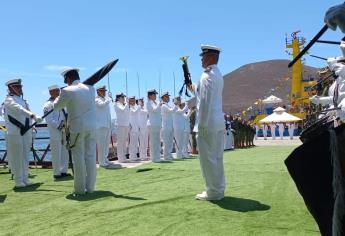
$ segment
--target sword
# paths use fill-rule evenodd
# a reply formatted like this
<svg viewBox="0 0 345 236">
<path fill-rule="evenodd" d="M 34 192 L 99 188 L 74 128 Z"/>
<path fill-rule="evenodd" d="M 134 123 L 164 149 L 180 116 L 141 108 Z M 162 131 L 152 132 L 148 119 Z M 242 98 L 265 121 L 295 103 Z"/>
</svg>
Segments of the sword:
<svg viewBox="0 0 345 236">
<path fill-rule="evenodd" d="M 288 68 L 292 67 L 305 53 L 309 50 L 324 33 L 328 30 L 328 26 L 325 24 L 322 28 L 306 46 L 292 61 L 288 64 Z"/>
</svg>

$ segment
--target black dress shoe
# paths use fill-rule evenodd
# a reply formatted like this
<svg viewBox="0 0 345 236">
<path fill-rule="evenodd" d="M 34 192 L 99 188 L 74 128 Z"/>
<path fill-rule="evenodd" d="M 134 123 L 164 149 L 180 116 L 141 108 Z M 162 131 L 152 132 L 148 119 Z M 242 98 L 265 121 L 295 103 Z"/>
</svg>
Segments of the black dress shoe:
<svg viewBox="0 0 345 236">
<path fill-rule="evenodd" d="M 64 177 L 61 175 L 54 175 L 54 179 L 58 179 Z"/>
<path fill-rule="evenodd" d="M 61 173 L 62 178 L 63 177 L 67 177 L 72 175 L 68 173 L 67 173 Z"/>
</svg>

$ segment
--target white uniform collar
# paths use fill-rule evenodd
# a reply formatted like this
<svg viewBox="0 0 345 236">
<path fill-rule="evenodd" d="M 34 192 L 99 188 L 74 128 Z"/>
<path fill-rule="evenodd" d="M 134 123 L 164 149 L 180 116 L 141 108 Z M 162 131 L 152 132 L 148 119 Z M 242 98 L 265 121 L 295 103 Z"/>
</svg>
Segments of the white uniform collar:
<svg viewBox="0 0 345 236">
<path fill-rule="evenodd" d="M 72 85 L 76 85 L 80 83 L 80 80 L 74 80 L 72 83 Z"/>
</svg>

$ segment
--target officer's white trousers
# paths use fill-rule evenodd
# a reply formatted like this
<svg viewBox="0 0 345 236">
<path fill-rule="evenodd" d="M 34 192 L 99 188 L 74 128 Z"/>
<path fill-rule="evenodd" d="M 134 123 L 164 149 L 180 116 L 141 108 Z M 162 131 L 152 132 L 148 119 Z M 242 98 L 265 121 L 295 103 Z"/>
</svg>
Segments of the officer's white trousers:
<svg viewBox="0 0 345 236">
<path fill-rule="evenodd" d="M 149 127 L 150 149 L 150 157 L 152 161 L 160 161 L 160 150 L 161 146 L 160 137 L 160 127 L 158 126 L 149 126 L 148 129 Z"/>
<path fill-rule="evenodd" d="M 224 150 L 227 150 L 232 149 L 232 144 L 231 131 L 227 130 L 225 130 L 224 135 Z"/>
<path fill-rule="evenodd" d="M 161 135 L 163 144 L 163 155 L 164 159 L 168 160 L 173 158 L 172 154 L 173 142 L 173 133 L 172 129 L 163 129 L 162 127 L 161 131 Z"/>
<path fill-rule="evenodd" d="M 199 151 L 199 156 L 202 174 L 204 178 L 206 187 L 206 191 L 209 197 L 213 198 L 224 197 L 225 184 L 224 169 L 223 164 L 224 132 L 223 130 L 217 131 L 212 130 L 208 130 L 206 137 L 201 137 L 197 134 L 197 139 Z"/>
<path fill-rule="evenodd" d="M 11 171 L 14 176 L 15 185 L 20 185 L 28 183 L 28 177 L 29 157 L 32 143 L 32 139 L 31 130 L 29 130 L 24 136 L 18 135 L 8 134 L 6 135 L 7 149 L 8 160 L 10 160 Z"/>
<path fill-rule="evenodd" d="M 148 129 L 146 128 L 140 128 L 139 141 L 140 142 L 139 145 L 140 158 L 145 159 L 147 158 L 147 154 L 148 140 Z"/>
<path fill-rule="evenodd" d="M 190 137 L 189 131 L 184 131 L 183 136 L 183 140 L 182 153 L 183 157 L 187 157 L 189 156 L 188 149 Z"/>
<path fill-rule="evenodd" d="M 110 128 L 104 127 L 102 127 L 97 129 L 97 145 L 98 161 L 100 166 L 106 166 L 110 163 L 109 162 L 107 158 L 109 153 L 109 146 L 111 138 L 110 135 Z"/>
<path fill-rule="evenodd" d="M 275 130 L 272 131 L 271 129 L 271 133 L 272 139 L 275 139 L 276 138 L 275 131 Z"/>
<path fill-rule="evenodd" d="M 126 148 L 126 143 L 128 139 L 129 126 L 118 126 L 117 129 L 117 156 L 119 161 L 121 162 L 126 161 L 126 152 L 127 146 Z"/>
<path fill-rule="evenodd" d="M 137 131 L 133 131 L 131 130 L 129 135 L 130 135 L 129 152 L 129 157 L 131 160 L 135 160 L 137 159 L 138 145 L 139 132 Z"/>
<path fill-rule="evenodd" d="M 182 158 L 183 156 L 183 151 L 184 135 L 184 130 L 179 129 L 175 129 L 177 130 L 174 130 L 174 135 L 176 142 L 176 147 L 177 145 L 176 149 L 177 149 L 176 153 L 176 157 L 178 158 Z"/>
<path fill-rule="evenodd" d="M 61 134 L 58 130 L 57 133 L 50 132 L 50 146 L 52 159 L 52 163 L 53 171 L 54 175 L 61 175 L 61 173 L 67 173 L 68 169 L 68 152 L 66 148 L 66 143 L 62 144 Z"/>
<path fill-rule="evenodd" d="M 72 157 L 74 170 L 74 187 L 75 193 L 80 194 L 86 193 L 85 191 L 89 192 L 93 192 L 95 188 L 96 176 L 96 139 L 95 134 L 96 130 L 91 130 L 93 131 L 80 132 L 78 138 L 76 133 L 71 134 L 71 145 L 76 145 L 71 149 L 72 153 Z"/>
</svg>

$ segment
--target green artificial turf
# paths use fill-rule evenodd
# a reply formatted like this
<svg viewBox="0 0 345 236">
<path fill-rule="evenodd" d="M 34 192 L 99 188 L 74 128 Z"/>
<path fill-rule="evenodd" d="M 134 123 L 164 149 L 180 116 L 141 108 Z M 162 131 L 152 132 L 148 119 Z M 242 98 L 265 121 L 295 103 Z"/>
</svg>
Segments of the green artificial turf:
<svg viewBox="0 0 345 236">
<path fill-rule="evenodd" d="M 132 169 L 110 170 L 98 169 L 96 192 L 85 196 L 76 198 L 71 195 L 73 184 L 72 180 L 53 182 L 52 171 L 47 169 L 31 169 L 32 181 L 40 184 L 17 191 L 13 191 L 13 184 L 6 169 L 0 169 L 0 235 L 155 235 L 293 235 L 320 235 L 317 226 L 308 212 L 303 202 L 285 168 L 283 161 L 294 147 L 257 147 L 248 149 L 226 152 L 224 159 L 227 186 L 225 199 L 218 202 L 209 202 L 193 200 L 195 195 L 203 190 L 203 180 L 200 173 L 199 160 L 193 159 L 164 163 L 148 164 Z"/>
</svg>

